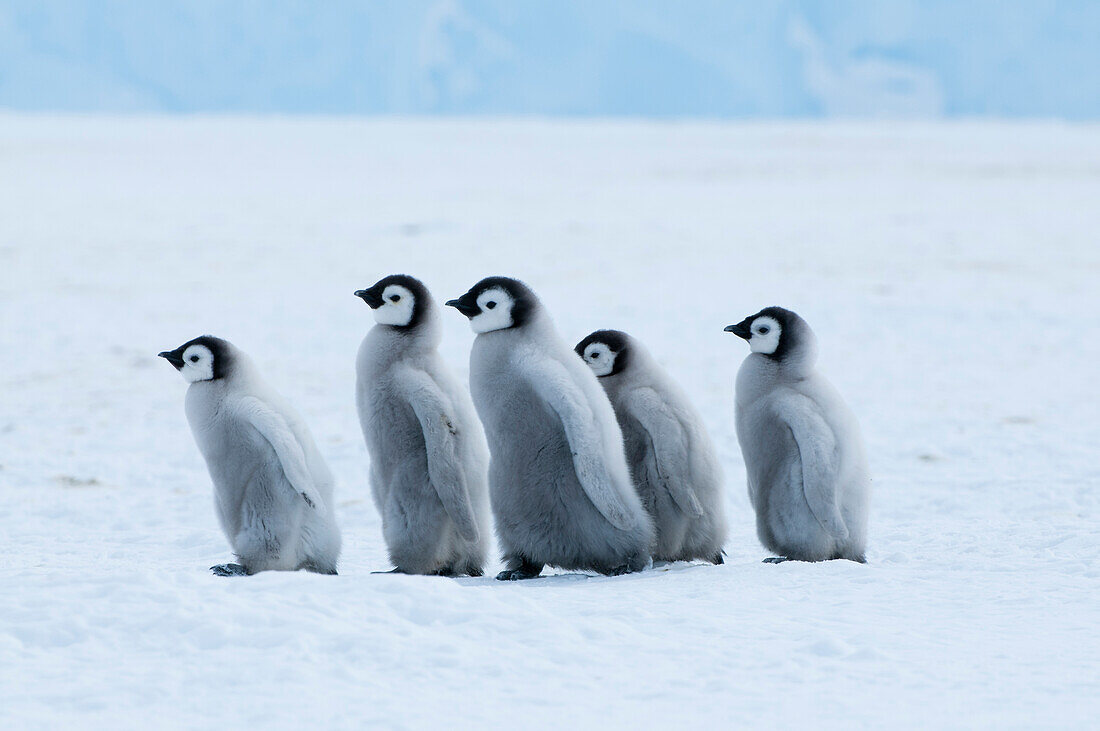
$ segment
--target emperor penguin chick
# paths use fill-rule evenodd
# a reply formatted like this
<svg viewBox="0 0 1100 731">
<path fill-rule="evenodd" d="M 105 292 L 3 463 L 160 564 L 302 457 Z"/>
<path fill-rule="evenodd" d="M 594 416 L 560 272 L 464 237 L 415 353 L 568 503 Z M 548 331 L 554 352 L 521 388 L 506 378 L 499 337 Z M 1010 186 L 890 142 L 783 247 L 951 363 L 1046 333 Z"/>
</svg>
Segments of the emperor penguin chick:
<svg viewBox="0 0 1100 731">
<path fill-rule="evenodd" d="M 376 324 L 366 335 L 358 351 L 356 392 L 359 417 L 371 461 L 370 476 L 373 500 L 382 518 L 384 536 L 396 573 L 482 576 L 489 531 L 487 483 L 488 451 L 470 397 L 451 374 L 437 351 L 441 336 L 439 309 L 421 281 L 406 275 L 392 275 L 355 294 L 371 306 Z"/>
<path fill-rule="evenodd" d="M 253 574 L 262 570 L 305 570 L 334 575 L 342 541 L 334 518 L 333 491 L 334 480 L 302 419 L 260 376 L 249 357 L 227 341 L 207 335 L 192 340 L 173 350 L 159 353 L 190 383 L 185 400 L 186 416 L 214 484 L 216 511 L 222 528 L 240 563 L 210 567 L 215 574 L 225 576 Z"/>
<path fill-rule="evenodd" d="M 624 436 L 627 460 L 640 498 L 656 525 L 656 542 L 652 552 L 654 560 L 671 561 L 702 559 L 717 564 L 723 563 L 722 549 L 727 533 L 722 472 L 712 443 L 698 414 L 685 394 L 639 341 L 625 333 L 615 330 L 599 330 L 584 338 L 575 349 L 599 379 L 611 402 Z"/>
<path fill-rule="evenodd" d="M 864 563 L 870 479 L 858 422 L 834 387 L 815 368 L 817 339 L 807 323 L 797 313 L 778 307 L 768 307 L 725 330 L 747 340 L 752 351 L 741 366 L 736 379 L 736 428 L 747 471 L 749 496 L 757 516 L 757 533 L 763 545 L 780 556 L 766 561 L 847 559 Z"/>
<path fill-rule="evenodd" d="M 459 299 L 446 302 L 468 317 L 476 336 L 471 353 L 471 391 L 486 432 L 491 454 L 489 477 L 492 507 L 507 568 L 496 577 L 502 581 L 537 577 L 546 564 L 567 569 L 590 569 L 609 576 L 639 570 L 647 566 L 654 528 L 631 483 L 623 451 L 622 436 L 609 401 L 590 370 L 576 356 L 559 335 L 551 319 L 534 293 L 519 280 L 494 276 L 480 281 Z"/>
</svg>

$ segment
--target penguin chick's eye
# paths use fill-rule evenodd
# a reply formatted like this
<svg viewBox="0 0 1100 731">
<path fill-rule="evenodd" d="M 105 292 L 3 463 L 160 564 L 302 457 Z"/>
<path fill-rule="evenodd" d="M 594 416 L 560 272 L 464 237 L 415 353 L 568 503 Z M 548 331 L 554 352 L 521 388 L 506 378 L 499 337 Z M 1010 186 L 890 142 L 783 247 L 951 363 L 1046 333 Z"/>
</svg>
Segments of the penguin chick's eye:
<svg viewBox="0 0 1100 731">
<path fill-rule="evenodd" d="M 487 309 L 494 309 L 497 303 L 494 301 L 488 301 L 485 305 Z"/>
<path fill-rule="evenodd" d="M 199 361 L 199 356 L 195 355 L 191 355 L 190 360 L 193 364 L 194 363 Z"/>
<path fill-rule="evenodd" d="M 400 297 L 402 296 L 394 294 L 396 295 L 391 295 L 390 299 L 391 301 L 396 303 L 397 302 L 402 298 Z"/>
<path fill-rule="evenodd" d="M 600 354 L 599 352 L 595 352 L 591 354 L 591 357 L 594 359 L 599 358 Z"/>
<path fill-rule="evenodd" d="M 758 328 L 758 333 L 764 335 L 762 334 L 766 334 L 769 332 L 769 328 L 766 326 L 761 326 L 763 327 Z"/>
</svg>

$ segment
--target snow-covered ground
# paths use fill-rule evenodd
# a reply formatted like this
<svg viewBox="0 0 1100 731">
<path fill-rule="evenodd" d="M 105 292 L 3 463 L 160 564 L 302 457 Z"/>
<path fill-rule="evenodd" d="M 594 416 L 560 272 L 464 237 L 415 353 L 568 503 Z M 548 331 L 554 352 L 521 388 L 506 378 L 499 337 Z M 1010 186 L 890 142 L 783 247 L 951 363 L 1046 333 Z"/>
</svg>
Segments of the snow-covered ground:
<svg viewBox="0 0 1100 731">
<path fill-rule="evenodd" d="M 536 727 L 1088 727 L 1100 718 L 1100 394 L 1096 363 L 1100 356 L 1100 127 L 1052 124 L 796 125 L 0 117 L 0 726 L 8 728 Z M 521 583 L 370 575 L 389 567 L 366 481 L 368 463 L 353 405 L 353 357 L 371 319 L 353 291 L 397 270 L 419 275 L 443 300 L 487 274 L 519 275 L 538 291 L 570 341 L 598 327 L 620 327 L 644 339 L 699 404 L 726 467 L 732 526 L 725 566 L 679 565 L 618 578 L 568 575 Z M 732 423 L 732 380 L 747 348 L 721 328 L 771 303 L 793 307 L 813 325 L 822 341 L 822 365 L 862 419 L 875 481 L 869 563 L 762 565 Z M 214 516 L 209 481 L 183 415 L 184 381 L 154 354 L 204 332 L 225 336 L 250 352 L 268 379 L 304 413 L 339 480 L 337 503 L 346 543 L 339 577 L 273 573 L 237 580 L 215 578 L 206 567 L 231 558 Z M 460 314 L 446 314 L 445 356 L 463 376 L 472 335 Z"/>
</svg>

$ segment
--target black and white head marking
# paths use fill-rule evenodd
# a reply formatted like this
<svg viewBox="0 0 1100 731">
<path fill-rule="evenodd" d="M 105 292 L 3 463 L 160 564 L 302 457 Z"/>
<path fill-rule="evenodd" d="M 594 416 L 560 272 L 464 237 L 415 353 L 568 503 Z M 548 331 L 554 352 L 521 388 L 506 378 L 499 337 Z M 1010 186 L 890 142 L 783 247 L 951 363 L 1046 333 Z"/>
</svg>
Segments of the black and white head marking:
<svg viewBox="0 0 1100 731">
<path fill-rule="evenodd" d="M 166 359 L 179 371 L 188 383 L 221 379 L 227 374 L 232 360 L 232 355 L 226 341 L 209 335 L 203 335 L 185 343 L 174 350 L 161 352 L 158 356 Z"/>
<path fill-rule="evenodd" d="M 430 295 L 424 284 L 414 277 L 402 274 L 395 274 L 383 278 L 368 289 L 355 291 L 355 296 L 359 297 L 371 307 L 377 323 L 401 329 L 409 329 L 414 328 L 423 321 L 430 301 Z"/>
<path fill-rule="evenodd" d="M 628 337 L 624 332 L 616 330 L 601 330 L 591 333 L 576 345 L 575 350 L 598 377 L 603 377 L 618 374 L 626 368 L 630 359 L 630 351 Z"/>
<path fill-rule="evenodd" d="M 795 338 L 794 327 L 797 316 L 793 311 L 774 306 L 768 307 L 736 324 L 725 328 L 725 332 L 731 332 L 747 341 L 752 352 L 764 355 L 775 360 L 782 360 L 793 347 Z"/>
<path fill-rule="evenodd" d="M 472 329 L 478 334 L 515 327 L 520 327 L 528 322 L 537 304 L 537 299 L 529 287 L 519 280 L 506 277 L 488 277 L 475 284 L 469 291 L 457 299 L 446 302 L 469 318 Z"/>
</svg>

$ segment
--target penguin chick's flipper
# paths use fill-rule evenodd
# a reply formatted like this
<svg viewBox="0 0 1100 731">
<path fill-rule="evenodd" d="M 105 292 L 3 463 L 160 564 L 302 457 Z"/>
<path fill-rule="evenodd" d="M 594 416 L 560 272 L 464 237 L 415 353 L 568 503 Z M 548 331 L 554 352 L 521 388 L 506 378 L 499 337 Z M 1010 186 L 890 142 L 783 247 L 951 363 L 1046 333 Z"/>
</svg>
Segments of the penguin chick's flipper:
<svg viewBox="0 0 1100 731">
<path fill-rule="evenodd" d="M 255 397 L 248 396 L 239 400 L 243 418 L 256 429 L 275 451 L 286 478 L 307 504 L 321 515 L 326 514 L 326 506 L 314 484 L 302 446 L 297 442 L 285 418 Z"/>
<path fill-rule="evenodd" d="M 530 562 L 525 559 L 520 559 L 518 567 L 506 569 L 497 575 L 496 579 L 500 581 L 513 581 L 537 578 L 541 573 L 543 565 Z M 509 564 L 515 563 L 515 560 L 510 560 Z"/>
<path fill-rule="evenodd" d="M 825 422 L 814 403 L 804 396 L 793 394 L 779 399 L 776 404 L 776 413 L 790 430 L 799 451 L 804 497 L 816 520 L 829 535 L 839 540 L 848 539 L 849 532 L 840 513 L 836 492 L 838 461 L 837 444 L 831 428 Z"/>
<path fill-rule="evenodd" d="M 650 388 L 639 388 L 630 395 L 626 406 L 628 411 L 648 433 L 653 448 L 657 471 L 656 479 L 666 490 L 682 513 L 689 517 L 697 519 L 703 516 L 704 512 L 692 487 L 683 478 L 691 473 L 688 463 L 687 440 L 682 425 L 656 392 Z M 668 475 L 677 475 L 680 479 L 670 480 Z"/>
<path fill-rule="evenodd" d="M 231 563 L 227 564 L 223 564 L 210 567 L 210 569 L 214 575 L 223 577 L 244 576 L 249 575 L 245 567 L 239 564 Z"/>
<path fill-rule="evenodd" d="M 554 411 L 561 421 L 571 450 L 577 478 L 590 501 L 611 525 L 621 530 L 633 530 L 637 521 L 634 511 L 630 510 L 619 493 L 606 464 L 604 439 L 585 395 L 560 362 L 549 360 L 541 360 L 531 357 L 531 381 L 539 395 Z"/>
<path fill-rule="evenodd" d="M 720 565 L 724 564 L 723 552 L 717 552 L 710 560 L 710 562 L 715 565 Z"/>
<path fill-rule="evenodd" d="M 462 538 L 470 542 L 479 541 L 479 531 L 461 462 L 457 440 L 456 420 L 449 407 L 448 401 L 436 383 L 427 373 L 410 368 L 405 377 L 398 382 L 408 383 L 408 400 L 421 426 L 427 453 L 427 464 L 430 480 L 439 498 Z"/>
</svg>

